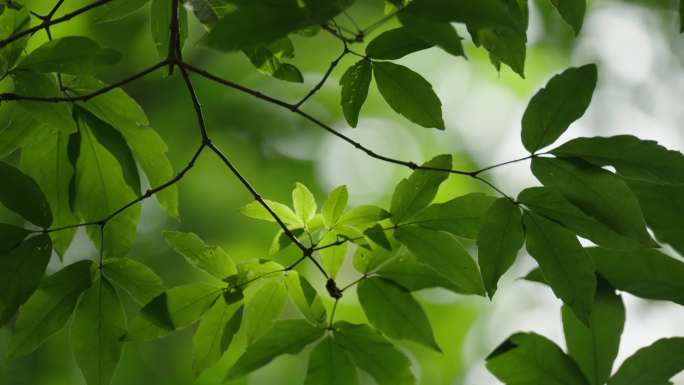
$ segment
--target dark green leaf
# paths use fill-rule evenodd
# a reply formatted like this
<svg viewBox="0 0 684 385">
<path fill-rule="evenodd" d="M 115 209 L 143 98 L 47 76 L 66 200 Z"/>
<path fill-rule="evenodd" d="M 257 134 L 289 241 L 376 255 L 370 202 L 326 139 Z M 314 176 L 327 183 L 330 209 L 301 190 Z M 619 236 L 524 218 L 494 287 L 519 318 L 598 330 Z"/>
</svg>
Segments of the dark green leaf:
<svg viewBox="0 0 684 385">
<path fill-rule="evenodd" d="M 364 231 L 365 236 L 376 244 L 388 250 L 392 251 L 392 246 L 385 232 L 386 231 L 380 224 L 376 224 Z"/>
<path fill-rule="evenodd" d="M 330 337 L 325 337 L 313 350 L 310 355 L 308 365 L 306 379 L 303 385 L 358 385 L 358 378 L 356 368 L 348 354 L 343 348 L 339 346 L 334 338 Z"/>
<path fill-rule="evenodd" d="M 304 79 L 299 69 L 291 64 L 282 62 L 281 60 L 282 54 L 275 52 L 275 53 L 268 48 L 271 46 L 260 46 L 253 48 L 247 48 L 242 50 L 251 62 L 260 72 L 278 79 L 291 82 L 302 83 Z"/>
<path fill-rule="evenodd" d="M 407 28 L 401 27 L 386 31 L 374 38 L 366 47 L 366 55 L 374 59 L 389 60 L 393 60 L 401 58 L 411 53 L 430 48 L 434 45 L 422 39 L 409 32 Z"/>
<path fill-rule="evenodd" d="M 152 0 L 150 7 L 150 25 L 153 38 L 160 58 L 167 58 L 170 53 L 170 37 L 171 31 L 170 27 L 171 23 L 173 4 L 178 4 L 178 12 L 179 41 L 181 51 L 188 34 L 187 13 L 185 9 L 180 2 L 174 2 L 174 0 Z"/>
<path fill-rule="evenodd" d="M 402 115 L 411 121 L 424 127 L 432 127 L 443 130 L 444 126 L 442 115 L 441 102 L 428 81 L 418 74 L 406 67 L 388 62 L 373 62 L 373 71 L 378 89 L 385 100 L 394 111 Z"/>
<path fill-rule="evenodd" d="M 115 0 L 117 1 L 112 1 L 97 7 L 93 10 L 94 20 L 97 23 L 109 22 L 123 18 L 131 14 L 141 8 L 151 0 Z"/>
<path fill-rule="evenodd" d="M 340 79 L 341 91 L 341 105 L 345 118 L 351 127 L 356 127 L 358 122 L 359 113 L 366 99 L 372 77 L 372 68 L 371 61 L 367 59 L 362 59 L 352 66 L 348 68 Z"/>
<path fill-rule="evenodd" d="M 516 333 L 510 337 L 486 358 L 486 366 L 497 378 L 508 385 L 529 385 L 533 384 L 556 385 L 589 385 L 576 363 L 552 342 L 544 337 L 534 333 Z"/>
<path fill-rule="evenodd" d="M 401 22 L 408 31 L 411 34 L 442 49 L 449 54 L 456 56 L 465 56 L 460 36 L 451 24 L 447 22 L 438 22 L 413 15 L 408 12 L 400 12 L 398 15 Z"/>
<path fill-rule="evenodd" d="M 587 252 L 595 261 L 597 271 L 609 281 L 618 290 L 625 291 L 637 296 L 649 299 L 666 300 L 684 305 L 684 263 L 668 256 L 656 250 L 622 251 L 599 248 L 588 248 Z"/>
<path fill-rule="evenodd" d="M 551 0 L 552 4 L 556 7 L 563 19 L 572 27 L 576 34 L 579 34 L 582 27 L 586 8 L 586 0 Z"/>
<path fill-rule="evenodd" d="M 50 336 L 64 327 L 71 315 L 82 292 L 92 285 L 92 273 L 96 265 L 90 260 L 82 260 L 66 267 L 44 280 L 38 289 L 21 308 L 17 321 L 15 331 L 10 341 L 9 350 L 9 357 L 19 357 L 32 352 Z M 94 329 L 91 324 L 90 328 Z"/>
<path fill-rule="evenodd" d="M 304 277 L 295 271 L 288 271 L 285 281 L 290 297 L 302 314 L 312 323 L 318 325 L 322 325 L 326 323 L 327 314 L 321 298 L 316 291 Z"/>
<path fill-rule="evenodd" d="M 40 72 L 56 72 L 79 75 L 84 74 L 96 74 L 101 67 L 115 64 L 121 59 L 122 55 L 118 52 L 112 49 L 102 47 L 95 41 L 89 38 L 81 36 L 69 36 L 63 38 L 55 39 L 47 42 L 34 50 L 20 63 L 19 68 Z"/>
<path fill-rule="evenodd" d="M 430 204 L 436 195 L 439 187 L 449 176 L 448 172 L 433 170 L 415 170 L 409 177 L 402 180 L 395 188 L 392 198 L 390 210 L 392 214 L 392 220 L 395 224 L 399 224 L 408 220 Z M 451 155 L 439 155 L 421 166 L 425 167 L 449 170 L 452 166 L 452 159 Z"/>
<path fill-rule="evenodd" d="M 402 253 L 400 250 L 400 254 L 395 258 L 381 267 L 377 272 L 381 276 L 387 278 L 412 291 L 429 288 L 442 287 L 457 293 L 462 293 L 463 289 L 442 274 L 442 273 L 426 264 L 417 261 L 416 257 L 408 253 Z"/>
<path fill-rule="evenodd" d="M 337 322 L 334 326 L 334 339 L 337 344 L 347 351 L 355 365 L 370 374 L 378 385 L 415 385 L 415 379 L 410 369 L 410 361 L 402 352 L 393 346 L 390 342 L 367 325 L 357 325 L 344 322 Z"/>
<path fill-rule="evenodd" d="M 482 225 L 477 239 L 478 253 L 478 262 L 485 287 L 490 298 L 494 296 L 499 278 L 508 270 L 515 260 L 519 251 L 523 244 L 525 236 L 521 218 L 520 209 L 507 198 L 498 198 L 491 206 L 482 221 Z"/>
<path fill-rule="evenodd" d="M 150 268 L 143 264 L 129 258 L 114 258 L 103 261 L 103 273 L 110 282 L 121 289 L 125 291 L 137 302 L 142 305 L 146 304 L 165 290 L 161 280 Z"/>
<path fill-rule="evenodd" d="M 589 326 L 584 325 L 565 304 L 562 309 L 562 316 L 564 332 L 569 355 L 575 360 L 591 385 L 604 385 L 612 372 L 613 363 L 617 355 L 625 320 L 625 310 L 622 299 L 608 283 L 599 280 L 598 286 L 592 312 L 589 321 Z"/>
<path fill-rule="evenodd" d="M 29 298 L 39 285 L 43 276 L 51 254 L 51 244 L 50 237 L 44 234 L 22 241 L 22 231 L 12 227 L 8 233 L 3 233 L 3 247 L 6 251 L 0 252 L 0 292 L 4 294 L 0 298 L 0 324 L 4 325 L 15 313 L 20 305 Z M 3 225 L 5 231 L 9 225 Z"/>
<path fill-rule="evenodd" d="M 3 103 L 0 107 L 0 135 L 3 139 L 0 143 L 0 159 L 5 158 L 26 144 L 32 141 L 34 135 L 46 129 L 45 125 L 34 118 L 33 114 L 20 107 L 15 101 L 11 103 Z"/>
<path fill-rule="evenodd" d="M 0 12 L 0 39 L 5 39 L 29 27 L 30 21 L 29 11 L 26 6 L 18 10 L 8 10 L 4 12 Z M 29 39 L 28 35 L 9 44 L 4 47 L 0 48 L 0 74 L 4 74 L 14 67 Z"/>
<path fill-rule="evenodd" d="M 230 256 L 219 246 L 206 245 L 195 233 L 185 233 L 174 231 L 164 231 L 163 235 L 166 241 L 175 251 L 184 256 L 187 262 L 193 266 L 221 280 L 237 273 L 235 264 Z"/>
<path fill-rule="evenodd" d="M 77 131 L 76 126 L 71 111 L 70 104 L 62 103 L 52 103 L 40 101 L 19 100 L 15 102 L 27 112 L 34 116 L 36 120 L 51 126 L 66 133 L 72 133 Z M 17 94 L 28 96 L 51 97 L 58 97 L 62 95 L 52 75 L 25 71 L 13 71 L 12 76 Z"/>
<path fill-rule="evenodd" d="M 458 236 L 470 239 L 476 239 L 480 231 L 482 221 L 490 207 L 495 200 L 493 197 L 480 193 L 470 193 L 453 199 L 444 203 L 432 204 L 418 214 L 411 220 L 411 224 L 416 224 L 429 229 L 446 231 Z"/>
<path fill-rule="evenodd" d="M 333 227 L 337 223 L 347 206 L 348 202 L 348 194 L 347 187 L 343 185 L 338 187 L 331 192 L 324 204 L 321 210 L 324 224 L 327 228 Z"/>
<path fill-rule="evenodd" d="M 684 255 L 684 237 L 682 237 L 682 230 L 684 227 L 684 186 L 666 185 L 662 185 L 631 180 L 628 184 L 630 188 L 636 195 L 648 225 L 655 235 L 658 240 L 669 244 L 682 255 Z"/>
<path fill-rule="evenodd" d="M 123 345 L 122 337 L 126 334 L 126 318 L 120 299 L 115 289 L 106 279 L 100 278 L 90 289 L 86 290 L 75 311 L 73 320 L 70 326 L 70 344 L 76 361 L 89 385 L 106 385 L 110 383 L 121 356 Z"/>
<path fill-rule="evenodd" d="M 0 179 L 3 183 L 3 187 L 0 191 L 0 202 L 9 209 L 19 214 L 27 220 L 41 227 L 46 228 L 50 226 L 52 222 L 52 215 L 48 201 L 36 181 L 16 168 L 4 162 L 0 162 Z"/>
<path fill-rule="evenodd" d="M 546 279 L 557 297 L 569 306 L 583 323 L 588 324 L 592 310 L 592 306 L 596 289 L 596 280 L 594 263 L 590 257 L 584 250 L 574 234 L 560 225 L 534 213 L 524 211 L 523 218 L 526 230 L 526 246 L 529 253 L 538 263 Z"/>
<path fill-rule="evenodd" d="M 437 351 L 441 351 L 435 340 L 431 325 L 425 313 L 420 305 L 406 289 L 393 282 L 382 278 L 373 277 L 364 280 L 358 285 L 357 292 L 359 302 L 371 324 L 391 338 L 411 340 L 422 344 Z"/>
<path fill-rule="evenodd" d="M 530 101 L 522 119 L 522 141 L 526 149 L 532 153 L 551 144 L 563 134 L 571 124 L 582 116 L 590 104 L 597 80 L 597 72 L 596 65 L 591 64 L 580 67 L 570 68 L 550 79 L 546 86 L 536 93 Z"/>
<path fill-rule="evenodd" d="M 236 378 L 247 374 L 267 364 L 277 357 L 283 354 L 296 354 L 301 351 L 304 347 L 312 343 L 324 335 L 324 329 L 311 326 L 306 320 L 284 320 L 276 322 L 272 329 L 265 335 L 247 348 L 246 352 L 242 355 L 228 373 L 228 378 Z"/>
<path fill-rule="evenodd" d="M 567 160 L 544 158 L 535 158 L 532 162 L 532 171 L 539 181 L 547 187 L 552 187 L 558 190 L 566 199 L 585 213 L 604 224 L 617 233 L 633 239 L 646 246 L 650 246 L 654 243 L 647 231 L 639 203 L 625 182 L 612 173 L 579 160 Z"/>
<path fill-rule="evenodd" d="M 682 337 L 660 339 L 649 346 L 641 349 L 625 360 L 619 369 L 608 382 L 608 385 L 657 384 L 667 383 L 669 379 L 684 370 L 684 338 Z"/>
<path fill-rule="evenodd" d="M 461 288 L 463 293 L 484 295 L 484 287 L 476 263 L 459 242 L 454 237 L 447 233 L 425 229 L 415 225 L 406 225 L 395 230 L 395 238 L 407 247 L 416 257 L 418 261 L 426 264 L 442 274 L 453 283 Z"/>
<path fill-rule="evenodd" d="M 231 297 L 223 296 L 217 300 L 211 308 L 202 318 L 193 339 L 193 373 L 196 377 L 205 370 L 218 362 L 231 343 L 241 324 L 243 312 L 243 305 L 241 293 Z"/>
<path fill-rule="evenodd" d="M 11 251 L 15 248 L 19 246 L 22 242 L 30 233 L 30 231 L 23 228 L 18 227 L 8 224 L 0 223 L 0 254 L 5 254 Z"/>
</svg>

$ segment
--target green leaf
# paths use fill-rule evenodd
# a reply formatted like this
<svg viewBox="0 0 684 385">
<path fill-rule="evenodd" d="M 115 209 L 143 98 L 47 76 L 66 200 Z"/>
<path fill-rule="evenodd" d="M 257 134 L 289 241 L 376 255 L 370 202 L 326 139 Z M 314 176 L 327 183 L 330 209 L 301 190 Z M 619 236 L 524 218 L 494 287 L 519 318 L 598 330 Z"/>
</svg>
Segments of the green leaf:
<svg viewBox="0 0 684 385">
<path fill-rule="evenodd" d="M 167 243 L 177 252 L 183 256 L 189 264 L 221 280 L 238 272 L 232 259 L 221 247 L 206 245 L 195 233 L 185 233 L 174 231 L 164 231 L 163 235 Z"/>
<path fill-rule="evenodd" d="M 30 17 L 28 7 L 24 7 L 18 10 L 8 10 L 5 12 L 0 12 L 0 39 L 5 39 L 30 26 Z M 29 36 L 25 36 L 9 44 L 4 47 L 0 48 L 0 74 L 3 75 L 13 68 L 29 40 Z"/>
<path fill-rule="evenodd" d="M 306 224 L 312 220 L 317 210 L 317 204 L 315 198 L 306 186 L 300 183 L 296 183 L 295 189 L 292 192 L 292 200 L 295 213 L 302 222 Z"/>
<path fill-rule="evenodd" d="M 31 232 L 28 230 L 8 224 L 0 223 L 0 255 L 3 255 L 7 253 L 20 246 L 22 242 Z"/>
<path fill-rule="evenodd" d="M 148 0 L 117 0 L 109 2 L 97 7 L 92 11 L 94 22 L 99 23 L 109 22 L 121 19 L 131 14 L 141 8 L 150 1 Z"/>
<path fill-rule="evenodd" d="M 295 271 L 289 271 L 284 279 L 290 296 L 297 307 L 307 320 L 316 325 L 325 325 L 327 318 L 327 314 L 321 298 L 316 291 L 306 279 Z"/>
<path fill-rule="evenodd" d="M 411 121 L 424 127 L 432 127 L 443 130 L 444 126 L 442 115 L 441 102 L 428 81 L 418 74 L 406 67 L 388 62 L 373 62 L 373 72 L 378 89 L 385 100 L 394 111 L 402 115 Z"/>
<path fill-rule="evenodd" d="M 417 214 L 431 203 L 436 195 L 440 185 L 448 178 L 449 173 L 435 170 L 415 170 L 409 177 L 402 180 L 395 188 L 392 198 L 390 210 L 392 214 L 392 223 L 399 224 L 404 222 Z M 440 155 L 420 166 L 425 167 L 450 170 L 452 166 L 452 159 L 451 155 Z"/>
<path fill-rule="evenodd" d="M 684 354 L 684 337 L 673 337 L 660 339 L 649 346 L 640 349 L 631 356 L 625 360 L 618 370 L 608 382 L 608 385 L 654 384 L 660 384 L 667 383 L 669 379 L 673 377 L 684 369 L 684 362 L 681 358 Z"/>
<path fill-rule="evenodd" d="M 586 0 L 551 0 L 551 3 L 555 6 L 562 17 L 574 30 L 578 35 L 582 27 L 586 8 Z"/>
<path fill-rule="evenodd" d="M 78 117 L 80 132 L 80 148 L 76 166 L 76 176 L 75 180 L 76 192 L 75 209 L 87 223 L 101 220 L 135 199 L 136 195 L 126 182 L 121 165 L 114 156 L 98 140 L 94 132 L 101 128 L 102 122 L 86 113 L 79 112 Z M 96 226 L 88 227 L 88 234 L 100 250 L 102 237 L 104 239 L 103 251 L 105 257 L 121 257 L 126 255 L 135 238 L 136 229 L 140 216 L 140 205 L 136 204 L 112 218 L 104 228 L 104 234 L 100 233 L 100 228 Z"/>
<path fill-rule="evenodd" d="M 71 316 L 80 294 L 92 285 L 92 273 L 96 266 L 91 260 L 82 260 L 66 267 L 44 280 L 38 289 L 21 308 L 17 321 L 14 333 L 10 341 L 9 350 L 9 357 L 19 357 L 32 352 L 50 336 L 63 328 Z"/>
<path fill-rule="evenodd" d="M 344 225 L 349 226 L 361 226 L 373 223 L 391 217 L 390 213 L 379 207 L 371 205 L 361 205 L 352 208 L 341 215 L 338 221 L 337 225 L 340 226 Z"/>
<path fill-rule="evenodd" d="M 295 213 L 294 211 L 284 204 L 277 202 L 268 200 L 264 200 L 265 202 L 273 211 L 286 225 L 296 227 L 294 228 L 305 226 L 300 219 Z M 240 212 L 244 215 L 251 218 L 262 220 L 275 223 L 276 222 L 275 218 L 271 215 L 267 209 L 262 206 L 260 202 L 254 201 L 240 208 Z"/>
<path fill-rule="evenodd" d="M 121 60 L 122 55 L 113 49 L 101 47 L 97 42 L 89 38 L 81 36 L 70 36 L 56 39 L 47 42 L 35 49 L 20 63 L 19 68 L 39 72 L 56 72 L 79 75 L 86 74 L 95 74 L 103 67 L 115 64 Z"/>
<path fill-rule="evenodd" d="M 77 217 L 72 213 L 69 196 L 70 183 L 74 175 L 74 169 L 68 157 L 68 148 L 69 136 L 61 131 L 51 130 L 46 130 L 41 134 L 34 134 L 34 138 L 25 145 L 21 154 L 21 169 L 32 177 L 44 193 L 52 213 L 52 228 L 58 228 L 78 223 Z M 65 229 L 60 231 L 52 232 L 50 234 L 54 248 L 60 256 L 63 256 L 70 244 L 77 229 Z"/>
<path fill-rule="evenodd" d="M 442 287 L 457 293 L 462 293 L 462 288 L 455 284 L 441 273 L 428 265 L 417 261 L 416 257 L 408 252 L 400 250 L 398 254 L 395 258 L 381 266 L 377 273 L 381 276 L 395 282 L 411 291 L 415 291 L 430 288 Z"/>
<path fill-rule="evenodd" d="M 271 327 L 274 321 L 281 312 L 287 301 L 288 292 L 284 281 L 280 278 L 276 278 L 268 281 L 255 290 L 247 292 L 247 296 L 245 302 L 245 312 L 243 320 L 243 330 L 248 342 L 250 343 L 258 339 L 266 333 Z"/>
<path fill-rule="evenodd" d="M 522 119 L 522 141 L 526 149 L 532 153 L 551 144 L 563 134 L 571 124 L 582 116 L 590 104 L 597 80 L 597 71 L 595 63 L 579 67 L 570 68 L 550 79 L 546 86 L 536 93 L 529 102 Z"/>
<path fill-rule="evenodd" d="M 211 308 L 202 318 L 193 339 L 193 362 L 192 367 L 195 378 L 206 369 L 212 366 L 218 362 L 224 353 L 229 347 L 240 327 L 244 310 L 241 292 L 235 292 L 218 299 Z"/>
<path fill-rule="evenodd" d="M 407 247 L 416 257 L 418 261 L 426 264 L 442 274 L 461 289 L 462 293 L 484 295 L 484 287 L 476 263 L 459 242 L 454 237 L 447 233 L 425 229 L 415 225 L 408 225 L 397 228 L 394 234 L 396 239 Z"/>
<path fill-rule="evenodd" d="M 291 82 L 299 83 L 303 83 L 303 77 L 298 68 L 291 64 L 282 62 L 281 59 L 293 56 L 294 48 L 291 41 L 286 37 L 268 45 L 263 45 L 252 48 L 247 48 L 242 50 L 251 62 L 260 72 L 278 79 Z"/>
<path fill-rule="evenodd" d="M 298 319 L 296 320 L 285 320 L 276 322 L 273 327 L 264 336 L 248 347 L 244 354 L 242 355 L 228 373 L 227 378 L 235 378 L 243 376 L 267 364 L 277 357 L 284 354 L 297 354 L 305 347 L 323 336 L 324 329 L 312 326 L 304 320 Z"/>
<path fill-rule="evenodd" d="M 330 193 L 321 210 L 321 213 L 323 217 L 323 221 L 326 228 L 331 228 L 336 224 L 347 207 L 348 201 L 348 192 L 346 186 L 343 185 L 336 188 Z"/>
<path fill-rule="evenodd" d="M 413 35 L 440 48 L 451 55 L 458 56 L 465 56 L 464 50 L 461 41 L 462 39 L 452 25 L 447 22 L 437 22 L 413 15 L 409 12 L 404 11 L 398 14 L 399 19 L 408 32 Z"/>
<path fill-rule="evenodd" d="M 137 302 L 142 305 L 147 303 L 162 293 L 165 289 L 161 280 L 154 271 L 145 265 L 129 258 L 115 258 L 105 260 L 102 265 L 103 273 L 108 281 L 126 292 Z"/>
<path fill-rule="evenodd" d="M 498 198 L 491 206 L 482 221 L 482 226 L 477 238 L 478 254 L 478 260 L 484 284 L 490 298 L 494 296 L 499 278 L 510 268 L 524 242 L 525 234 L 522 224 L 520 209 L 507 198 Z"/>
<path fill-rule="evenodd" d="M 614 166 L 618 173 L 630 179 L 663 184 L 684 184 L 684 155 L 677 151 L 667 149 L 654 141 L 640 139 L 630 135 L 619 135 L 610 137 L 581 137 L 572 140 L 551 151 L 555 155 L 561 157 L 578 157 L 598 166 Z"/>
<path fill-rule="evenodd" d="M 371 61 L 364 58 L 359 61 L 352 66 L 348 68 L 340 79 L 341 91 L 341 106 L 346 120 L 350 126 L 355 127 L 357 126 L 360 111 L 367 97 L 370 84 L 372 77 L 372 68 Z"/>
<path fill-rule="evenodd" d="M 594 263 L 588 254 L 584 250 L 574 234 L 556 223 L 536 214 L 525 210 L 523 217 L 526 230 L 526 245 L 528 253 L 538 262 L 543 274 L 557 297 L 570 307 L 583 323 L 588 324 L 592 310 L 592 305 L 596 290 L 596 280 Z"/>
<path fill-rule="evenodd" d="M 3 252 L 0 252 L 0 290 L 3 294 L 0 298 L 0 324 L 4 325 L 15 313 L 20 305 L 24 303 L 38 287 L 42 279 L 51 254 L 51 242 L 49 236 L 42 234 L 22 241 L 25 232 L 13 227 L 6 233 L 9 225 L 3 225 L 3 241 L 8 242 L 3 244 Z"/>
<path fill-rule="evenodd" d="M 666 185 L 662 185 L 631 180 L 628 184 L 630 188 L 636 195 L 648 225 L 655 235 L 658 240 L 669 244 L 682 255 L 684 255 L 684 238 L 681 231 L 684 226 L 684 186 Z"/>
<path fill-rule="evenodd" d="M 34 135 L 46 129 L 43 123 L 38 121 L 34 118 L 33 114 L 20 107 L 16 102 L 0 104 L 0 131 L 0 135 L 3 139 L 0 143 L 0 159 L 5 158 L 26 144 L 32 141 Z"/>
<path fill-rule="evenodd" d="M 590 240 L 598 245 L 612 248 L 625 249 L 633 249 L 642 247 L 639 243 L 616 232 L 570 203 L 559 191 L 554 188 L 540 187 L 533 187 L 523 190 L 518 196 L 518 201 L 534 212 L 560 223 L 580 236 Z"/>
<path fill-rule="evenodd" d="M 76 125 L 72 116 L 70 104 L 64 103 L 54 103 L 39 101 L 19 100 L 15 102 L 27 112 L 34 116 L 36 120 L 51 126 L 66 133 L 72 133 L 77 131 Z M 17 94 L 26 96 L 57 97 L 61 96 L 60 91 L 52 75 L 25 71 L 13 71 L 12 76 Z"/>
<path fill-rule="evenodd" d="M 150 25 L 152 34 L 159 57 L 163 59 L 168 57 L 170 52 L 169 48 L 171 31 L 170 28 L 172 18 L 173 0 L 152 0 L 150 7 Z M 181 51 L 188 34 L 187 13 L 185 8 L 178 1 L 178 15 L 180 47 Z"/>
<path fill-rule="evenodd" d="M 534 333 L 516 333 L 511 336 L 486 358 L 486 368 L 500 380 L 508 385 L 523 385 L 534 384 L 557 385 L 587 385 L 588 383 L 574 361 L 552 342 L 544 337 Z"/>
<path fill-rule="evenodd" d="M 70 344 L 76 361 L 89 385 L 105 385 L 110 383 L 121 356 L 123 345 L 122 337 L 126 334 L 126 317 L 119 297 L 115 289 L 106 279 L 99 278 L 90 289 L 86 290 L 75 312 L 70 327 Z"/>
<path fill-rule="evenodd" d="M 49 204 L 43 192 L 40 188 L 36 181 L 16 168 L 4 162 L 0 162 L 0 179 L 3 183 L 3 187 L 0 191 L 0 201 L 4 206 L 20 215 L 27 220 L 43 228 L 49 227 L 53 220 Z"/>
<path fill-rule="evenodd" d="M 496 198 L 480 193 L 469 193 L 446 202 L 431 205 L 415 216 L 410 222 L 425 228 L 436 230 L 445 231 L 464 238 L 471 239 L 476 239 L 480 231 L 482 221 L 492 204 Z"/>
<path fill-rule="evenodd" d="M 358 299 L 370 323 L 389 337 L 414 341 L 437 351 L 441 351 L 435 340 L 431 325 L 424 311 L 420 305 L 411 295 L 409 291 L 393 282 L 382 278 L 372 277 L 361 281 L 357 288 Z"/>
<path fill-rule="evenodd" d="M 607 279 L 611 285 L 619 290 L 628 292 L 636 296 L 649 299 L 671 301 L 684 306 L 684 263 L 668 256 L 656 250 L 619 251 L 602 248 L 587 248 L 587 252 L 594 260 L 597 272 Z"/>
<path fill-rule="evenodd" d="M 176 330 L 183 328 L 197 321 L 216 301 L 222 294 L 223 288 L 201 283 L 195 283 L 175 287 L 170 289 L 154 298 L 141 309 L 138 317 L 133 320 L 126 339 L 131 340 L 149 340 L 165 336 Z"/>
<path fill-rule="evenodd" d="M 338 273 L 340 268 L 344 261 L 348 248 L 347 242 L 339 245 L 324 248 L 318 251 L 323 267 L 330 277 L 335 278 Z M 326 233 L 321 239 L 319 243 L 322 246 L 333 244 L 338 240 L 338 232 L 333 230 Z"/>
<path fill-rule="evenodd" d="M 374 243 L 383 248 L 390 251 L 392 250 L 392 246 L 386 234 L 387 229 L 383 228 L 381 225 L 376 223 L 376 224 L 369 228 L 364 231 L 364 235 L 370 240 Z"/>
<path fill-rule="evenodd" d="M 650 246 L 654 243 L 647 231 L 639 203 L 625 182 L 610 172 L 594 166 L 580 160 L 567 160 L 544 158 L 534 158 L 531 164 L 532 171 L 538 180 L 547 187 L 556 188 L 567 200 L 585 213 L 604 224 L 617 233 L 633 239 L 645 246 Z"/>
<path fill-rule="evenodd" d="M 422 39 L 409 32 L 408 28 L 401 27 L 385 31 L 373 39 L 366 47 L 366 55 L 373 59 L 390 60 L 399 59 L 411 53 L 431 48 L 434 45 Z"/>
<path fill-rule="evenodd" d="M 335 323 L 333 330 L 335 342 L 347 351 L 355 365 L 370 374 L 378 385 L 415 385 L 415 378 L 410 369 L 410 361 L 403 353 L 392 345 L 388 340 L 366 325 L 356 325 L 342 321 Z"/>
<path fill-rule="evenodd" d="M 617 355 L 621 336 L 624 327 L 625 317 L 625 309 L 621 298 L 609 284 L 600 280 L 588 326 L 584 325 L 565 304 L 562 308 L 562 316 L 564 333 L 569 354 L 577 363 L 591 385 L 604 385 L 612 372 L 613 363 Z"/>
<path fill-rule="evenodd" d="M 310 355 L 307 369 L 307 373 L 304 385 L 359 385 L 356 369 L 346 350 L 339 346 L 334 338 L 328 336 L 315 346 Z"/>
<path fill-rule="evenodd" d="M 119 87 L 82 102 L 78 102 L 79 106 L 83 107 L 101 120 L 115 128 L 126 140 L 152 187 L 157 187 L 169 181 L 174 175 L 171 164 L 166 154 L 168 149 L 165 143 L 156 131 L 152 128 L 144 112 L 137 102 Z M 161 205 L 171 217 L 178 217 L 178 194 L 176 184 L 156 193 L 155 196 Z M 67 86 L 79 95 L 84 95 L 105 87 L 105 84 L 94 79 L 80 77 L 69 82 Z"/>
<path fill-rule="evenodd" d="M 372 272 L 382 265 L 395 257 L 394 253 L 383 248 L 377 247 L 371 247 L 363 244 L 361 247 L 357 247 L 352 258 L 352 266 L 358 271 L 362 273 L 368 273 Z"/>
<path fill-rule="evenodd" d="M 307 27 L 324 23 L 338 14 L 351 4 L 351 0 L 334 0 L 319 2 L 310 1 L 302 2 L 287 1 L 275 2 L 259 0 L 260 1 L 241 1 L 232 3 L 230 8 L 214 26 L 210 32 L 202 38 L 201 43 L 212 48 L 223 51 L 230 51 L 253 47 L 272 42 L 287 35 L 287 34 Z"/>
</svg>

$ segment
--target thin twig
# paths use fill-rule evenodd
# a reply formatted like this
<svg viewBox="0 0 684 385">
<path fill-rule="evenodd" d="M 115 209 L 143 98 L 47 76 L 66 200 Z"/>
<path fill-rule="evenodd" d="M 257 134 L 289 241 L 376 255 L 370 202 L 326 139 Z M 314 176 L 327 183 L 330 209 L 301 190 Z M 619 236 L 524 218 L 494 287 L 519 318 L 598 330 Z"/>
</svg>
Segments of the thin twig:
<svg viewBox="0 0 684 385">
<path fill-rule="evenodd" d="M 298 102 L 293 105 L 293 109 L 297 109 L 303 104 L 318 91 L 320 90 L 336 67 L 344 56 L 349 52 L 345 43 L 342 53 L 335 59 L 331 62 L 327 70 L 324 75 L 316 85 Z"/>
</svg>

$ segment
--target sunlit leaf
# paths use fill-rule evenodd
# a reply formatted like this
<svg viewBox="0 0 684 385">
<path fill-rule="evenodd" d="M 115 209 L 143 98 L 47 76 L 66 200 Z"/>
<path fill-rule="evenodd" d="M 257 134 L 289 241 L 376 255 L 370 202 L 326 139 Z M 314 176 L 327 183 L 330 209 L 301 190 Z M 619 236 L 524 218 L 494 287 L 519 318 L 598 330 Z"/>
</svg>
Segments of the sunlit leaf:
<svg viewBox="0 0 684 385">
<path fill-rule="evenodd" d="M 321 210 L 325 226 L 329 228 L 334 226 L 338 221 L 348 205 L 348 194 L 347 187 L 343 185 L 338 187 L 331 192 L 324 204 Z"/>
<path fill-rule="evenodd" d="M 221 247 L 217 246 L 206 245 L 195 233 L 185 233 L 174 231 L 164 231 L 163 235 L 166 241 L 175 251 L 184 256 L 187 262 L 193 266 L 208 273 L 219 279 L 223 279 L 238 272 L 232 259 Z"/>
<path fill-rule="evenodd" d="M 51 126 L 66 133 L 72 133 L 77 131 L 75 122 L 72 116 L 70 105 L 65 103 L 48 103 L 40 101 L 20 100 L 15 102 L 22 108 L 34 116 L 36 120 Z M 12 77 L 15 87 L 15 92 L 21 95 L 43 97 L 58 97 L 62 95 L 52 75 L 28 71 L 21 71 L 17 70 L 12 72 Z"/>
<path fill-rule="evenodd" d="M 112 49 L 101 47 L 97 42 L 89 38 L 80 36 L 69 36 L 49 41 L 34 50 L 20 63 L 19 68 L 40 72 L 57 72 L 69 74 L 94 74 L 103 67 L 115 64 L 121 59 L 122 54 Z"/>
<path fill-rule="evenodd" d="M 390 210 L 392 214 L 392 220 L 395 224 L 399 224 L 408 220 L 430 204 L 436 195 L 440 185 L 446 180 L 449 174 L 443 171 L 431 170 L 415 170 L 409 177 L 402 180 L 395 188 L 392 198 Z M 452 159 L 451 155 L 440 155 L 423 164 L 422 167 L 442 169 L 451 169 L 452 163 Z"/>
<path fill-rule="evenodd" d="M 470 193 L 453 199 L 443 203 L 432 204 L 414 217 L 410 222 L 429 229 L 445 231 L 464 238 L 472 239 L 476 239 L 479 233 L 483 219 L 492 204 L 496 198 L 480 193 Z"/>
<path fill-rule="evenodd" d="M 165 290 L 161 280 L 150 268 L 143 264 L 129 258 L 114 258 L 103 261 L 103 273 L 110 282 L 127 293 L 137 302 L 142 305 L 147 303 Z"/>
<path fill-rule="evenodd" d="M 292 198 L 294 210 L 299 219 L 306 224 L 313 218 L 317 210 L 317 204 L 315 198 L 308 188 L 301 183 L 297 183 L 294 190 L 292 192 Z"/>
<path fill-rule="evenodd" d="M 327 320 L 327 313 L 321 298 L 316 291 L 306 279 L 295 271 L 291 271 L 287 273 L 285 281 L 290 297 L 300 311 L 311 323 L 319 325 L 325 324 Z"/>
<path fill-rule="evenodd" d="M 276 318 L 281 312 L 287 301 L 288 292 L 284 281 L 280 278 L 276 278 L 265 283 L 255 291 L 247 293 L 245 301 L 245 309 L 242 329 L 248 341 L 253 342 L 268 332 Z"/>
</svg>

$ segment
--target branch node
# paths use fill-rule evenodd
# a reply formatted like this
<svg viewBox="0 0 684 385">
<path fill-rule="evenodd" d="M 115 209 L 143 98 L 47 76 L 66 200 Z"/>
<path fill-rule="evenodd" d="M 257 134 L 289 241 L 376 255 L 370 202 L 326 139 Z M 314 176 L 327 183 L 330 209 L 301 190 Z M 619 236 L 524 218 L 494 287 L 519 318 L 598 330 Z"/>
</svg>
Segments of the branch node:
<svg viewBox="0 0 684 385">
<path fill-rule="evenodd" d="M 407 165 L 410 169 L 414 170 L 418 168 L 420 166 L 414 162 L 411 161 L 407 163 Z"/>
<path fill-rule="evenodd" d="M 338 300 L 342 298 L 343 294 L 342 290 L 339 289 L 334 279 L 333 278 L 329 278 L 326 283 L 326 288 L 330 297 L 335 299 Z"/>
</svg>

